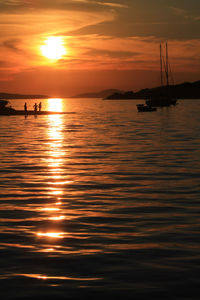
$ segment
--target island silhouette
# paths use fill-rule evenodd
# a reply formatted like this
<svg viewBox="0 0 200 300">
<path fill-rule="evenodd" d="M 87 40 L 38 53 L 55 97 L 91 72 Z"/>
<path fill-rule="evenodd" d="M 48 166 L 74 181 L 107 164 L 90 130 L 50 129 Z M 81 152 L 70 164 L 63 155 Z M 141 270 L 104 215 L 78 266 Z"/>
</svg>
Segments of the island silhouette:
<svg viewBox="0 0 200 300">
<path fill-rule="evenodd" d="M 105 90 L 104 90 L 96 92 L 88 92 L 72 96 L 71 98 L 106 98 L 113 94 L 120 93 L 124 92 L 118 89 L 107 89 Z"/>
<path fill-rule="evenodd" d="M 118 92 L 112 94 L 107 97 L 103 98 L 106 100 L 113 100 L 134 99 L 146 99 L 152 97 L 156 97 L 161 95 L 165 95 L 167 92 L 171 94 L 174 97 L 178 99 L 200 99 L 200 81 L 197 81 L 193 82 L 187 82 L 179 84 L 166 86 L 161 86 L 152 88 L 148 88 L 142 89 L 136 92 L 132 91 Z"/>
<path fill-rule="evenodd" d="M 170 94 L 179 99 L 200 99 L 200 80 L 193 82 L 185 82 L 180 84 L 165 86 L 161 86 L 150 88 L 145 88 L 135 92 L 131 90 L 132 91 L 123 91 L 119 89 L 108 89 L 96 92 L 88 92 L 72 96 L 69 98 L 101 98 L 107 100 L 111 100 L 142 99 L 146 99 L 150 97 L 158 96 L 166 93 L 166 89 L 170 89 Z M 52 97 L 47 95 L 33 94 L 35 95 L 8 93 L 4 93 L 0 92 L 0 99 L 45 99 L 51 98 Z"/>
<path fill-rule="evenodd" d="M 46 95 L 42 95 L 36 94 L 35 95 L 29 94 L 22 94 L 10 93 L 6 93 L 0 92 L 0 99 L 10 99 L 8 100 L 13 99 L 45 99 L 50 98 L 50 97 Z"/>
</svg>

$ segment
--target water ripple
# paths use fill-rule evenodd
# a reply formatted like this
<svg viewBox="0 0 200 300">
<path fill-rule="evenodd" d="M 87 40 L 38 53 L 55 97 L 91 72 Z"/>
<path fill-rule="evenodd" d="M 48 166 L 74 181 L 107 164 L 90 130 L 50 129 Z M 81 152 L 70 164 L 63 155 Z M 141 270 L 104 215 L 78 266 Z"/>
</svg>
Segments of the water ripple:
<svg viewBox="0 0 200 300">
<path fill-rule="evenodd" d="M 199 234 L 200 222 L 199 211 L 200 179 L 200 153 L 199 118 L 196 113 L 199 103 L 186 101 L 171 109 L 160 109 L 154 114 L 138 114 L 134 101 L 103 102 L 95 100 L 89 100 L 84 103 L 67 99 L 64 106 L 70 105 L 76 113 L 67 115 L 28 117 L 27 119 L 14 117 L 0 119 L 1 156 L 0 161 L 0 219 L 1 241 L 0 240 L 2 296 L 14 299 L 17 292 L 20 299 L 26 299 L 38 293 L 52 298 L 65 297 L 67 293 L 73 299 L 92 293 L 100 299 L 109 295 L 134 299 L 146 299 L 152 297 L 159 299 L 195 299 L 192 295 L 188 298 L 187 290 L 197 291 L 199 284 Z"/>
</svg>

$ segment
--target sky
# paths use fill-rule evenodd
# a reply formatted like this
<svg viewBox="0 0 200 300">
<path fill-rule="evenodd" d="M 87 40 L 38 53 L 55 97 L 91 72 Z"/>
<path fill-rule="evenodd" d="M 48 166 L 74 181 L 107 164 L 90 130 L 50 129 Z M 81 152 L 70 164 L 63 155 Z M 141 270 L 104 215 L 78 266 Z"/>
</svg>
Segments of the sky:
<svg viewBox="0 0 200 300">
<path fill-rule="evenodd" d="M 175 83 L 200 80 L 200 1 L 195 0 L 50 0 L 0 0 L 0 92 L 31 94 L 44 94 L 53 97 L 65 97 L 85 92 L 93 92 L 113 88 L 136 91 L 142 88 L 159 86 L 160 82 L 159 45 L 168 41 L 170 63 Z M 61 52 L 60 57 L 55 57 L 55 51 L 57 55 Z"/>
</svg>

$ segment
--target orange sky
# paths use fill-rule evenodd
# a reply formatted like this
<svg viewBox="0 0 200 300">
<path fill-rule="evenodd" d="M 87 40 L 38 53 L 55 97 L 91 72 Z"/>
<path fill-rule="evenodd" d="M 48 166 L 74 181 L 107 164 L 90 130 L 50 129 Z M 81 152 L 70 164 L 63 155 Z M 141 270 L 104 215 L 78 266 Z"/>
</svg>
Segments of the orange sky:
<svg viewBox="0 0 200 300">
<path fill-rule="evenodd" d="M 69 96 L 82 92 L 95 91 L 110 88 L 117 88 L 127 90 L 137 90 L 141 88 L 150 87 L 159 85 L 159 42 L 168 40 L 170 60 L 176 82 L 200 80 L 200 3 L 194 0 L 115 0 L 2 0 L 0 4 L 0 49 L 1 53 L 0 64 L 0 92 L 33 93 L 41 93 L 56 97 Z M 65 50 L 60 58 L 54 59 L 43 56 L 41 49 L 49 37 L 58 37 L 62 42 L 62 46 Z M 59 47 L 54 51 L 59 52 Z"/>
</svg>

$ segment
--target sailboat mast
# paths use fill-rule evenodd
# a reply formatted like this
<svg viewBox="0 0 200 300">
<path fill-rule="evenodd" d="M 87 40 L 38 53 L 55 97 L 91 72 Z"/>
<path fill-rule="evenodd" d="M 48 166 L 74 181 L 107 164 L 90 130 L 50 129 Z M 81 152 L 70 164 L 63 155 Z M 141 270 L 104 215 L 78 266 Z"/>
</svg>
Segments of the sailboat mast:
<svg viewBox="0 0 200 300">
<path fill-rule="evenodd" d="M 169 86 L 169 72 L 168 57 L 168 45 L 166 41 L 166 74 L 167 86 Z"/>
<path fill-rule="evenodd" d="M 160 42 L 160 70 L 161 82 L 161 86 L 163 86 L 163 69 L 162 54 L 162 45 Z"/>
</svg>

